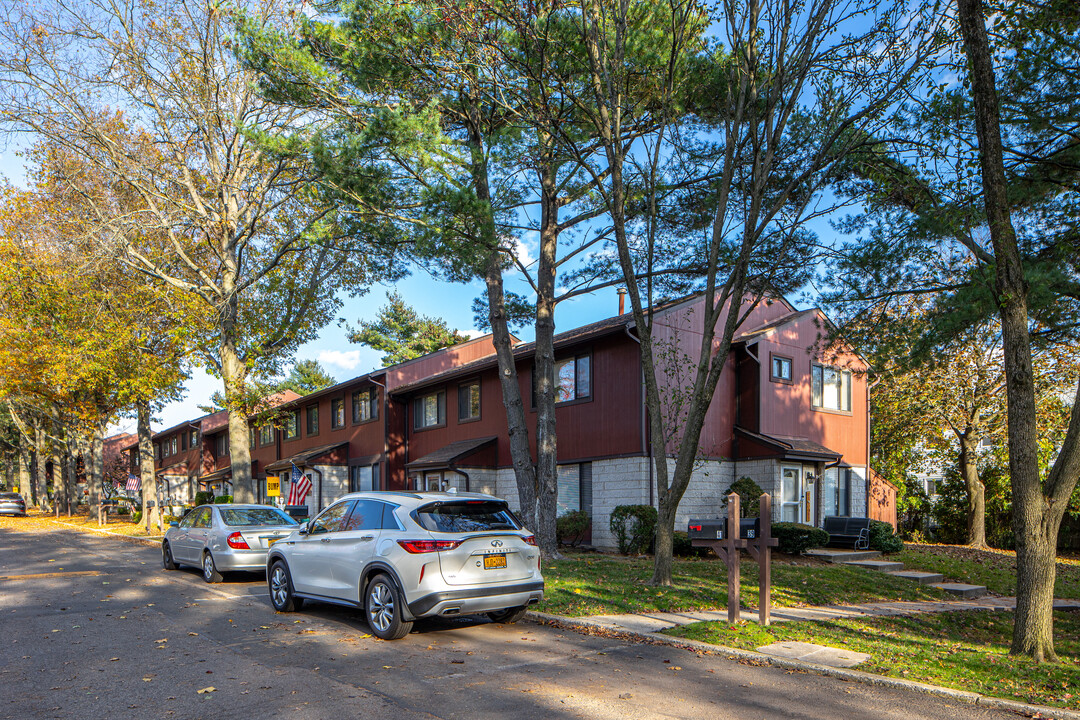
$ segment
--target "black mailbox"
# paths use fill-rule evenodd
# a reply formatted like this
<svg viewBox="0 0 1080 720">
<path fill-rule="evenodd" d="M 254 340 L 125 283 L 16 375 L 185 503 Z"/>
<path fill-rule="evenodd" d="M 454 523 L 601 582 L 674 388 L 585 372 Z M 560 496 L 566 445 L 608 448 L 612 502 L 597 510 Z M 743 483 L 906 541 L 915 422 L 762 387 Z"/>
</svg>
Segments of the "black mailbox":
<svg viewBox="0 0 1080 720">
<path fill-rule="evenodd" d="M 689 539 L 719 540 L 726 538 L 726 519 L 717 518 L 713 519 L 691 519 L 688 524 L 688 533 Z"/>
<path fill-rule="evenodd" d="M 711 519 L 691 519 L 688 524 L 688 535 L 691 540 L 697 539 L 714 540 L 725 539 L 728 535 L 726 518 L 715 518 Z M 759 518 L 742 518 L 740 522 L 740 539 L 756 539 L 760 533 Z"/>
</svg>

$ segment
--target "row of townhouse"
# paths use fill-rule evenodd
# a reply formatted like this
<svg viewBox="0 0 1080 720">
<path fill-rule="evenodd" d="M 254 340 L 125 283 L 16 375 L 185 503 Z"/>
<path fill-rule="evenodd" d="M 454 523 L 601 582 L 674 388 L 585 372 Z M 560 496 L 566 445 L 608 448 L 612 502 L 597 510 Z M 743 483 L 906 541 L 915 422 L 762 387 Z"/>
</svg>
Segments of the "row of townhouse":
<svg viewBox="0 0 1080 720">
<path fill-rule="evenodd" d="M 774 497 L 774 519 L 820 525 L 826 515 L 888 516 L 889 494 L 868 472 L 869 412 L 865 362 L 850 347 L 824 353 L 817 348 L 827 318 L 817 309 L 798 311 L 780 297 L 757 305 L 742 323 L 708 411 L 694 475 L 680 508 L 680 518 L 717 515 L 733 481 L 748 476 Z M 377 370 L 305 396 L 283 395 L 275 399 L 278 421 L 251 427 L 252 470 L 258 499 L 266 500 L 266 477 L 280 477 L 283 495 L 294 464 L 313 482 L 307 502 L 313 514 L 346 492 L 362 490 L 457 490 L 493 493 L 516 505 L 517 495 L 495 354 L 489 335 L 409 361 Z M 657 504 L 644 395 L 640 351 L 632 315 L 622 314 L 556 335 L 559 511 L 584 510 L 593 518 L 591 542 L 598 547 L 613 546 L 608 517 L 615 506 L 626 504 Z M 157 433 L 154 438 L 159 485 L 172 503 L 185 502 L 195 489 L 225 490 L 230 474 L 228 427 L 223 411 Z M 698 346 L 704 298 L 701 294 L 654 309 L 654 337 L 690 360 Z M 537 415 L 531 405 L 533 343 L 520 342 L 513 350 L 532 435 Z M 665 397 L 679 392 L 668 386 Z"/>
</svg>

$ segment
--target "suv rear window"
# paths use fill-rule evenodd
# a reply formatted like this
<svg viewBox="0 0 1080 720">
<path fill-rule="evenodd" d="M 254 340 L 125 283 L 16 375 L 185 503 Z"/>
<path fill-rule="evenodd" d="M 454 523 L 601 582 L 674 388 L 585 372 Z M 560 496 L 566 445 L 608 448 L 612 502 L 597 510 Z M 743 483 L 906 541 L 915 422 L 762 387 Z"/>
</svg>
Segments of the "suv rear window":
<svg viewBox="0 0 1080 720">
<path fill-rule="evenodd" d="M 231 526 L 287 525 L 298 525 L 296 521 L 286 514 L 276 509 L 269 508 L 221 508 L 220 511 L 225 524 Z"/>
<path fill-rule="evenodd" d="M 431 504 L 417 509 L 414 514 L 416 521 L 426 530 L 434 532 L 472 532 L 494 530 L 518 530 L 521 526 L 505 504 L 491 501 L 463 501 Z"/>
</svg>

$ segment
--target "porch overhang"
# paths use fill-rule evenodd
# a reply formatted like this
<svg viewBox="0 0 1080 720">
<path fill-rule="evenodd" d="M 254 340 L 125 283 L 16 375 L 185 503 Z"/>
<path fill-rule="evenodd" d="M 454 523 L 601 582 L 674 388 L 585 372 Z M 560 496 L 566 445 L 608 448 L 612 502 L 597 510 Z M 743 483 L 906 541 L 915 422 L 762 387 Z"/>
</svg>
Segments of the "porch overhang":
<svg viewBox="0 0 1080 720">
<path fill-rule="evenodd" d="M 774 457 L 786 460 L 810 462 L 824 462 L 828 464 L 840 463 L 842 454 L 813 441 L 799 438 L 783 438 L 755 432 L 739 426 L 735 426 L 735 432 L 736 436 L 747 441 L 753 446 L 760 448 L 760 452 L 754 453 L 739 453 L 739 459 L 755 457 Z"/>
<path fill-rule="evenodd" d="M 350 444 L 346 441 L 318 446 L 301 451 L 289 457 L 267 464 L 265 470 L 269 473 L 290 469 L 293 464 L 299 467 L 317 464 L 332 465 L 343 465 L 347 464 L 347 459 L 334 456 L 341 454 L 334 452 Z M 316 464 L 317 460 L 324 460 Z"/>
<path fill-rule="evenodd" d="M 231 467 L 225 467 L 203 475 L 199 477 L 198 482 L 201 485 L 208 485 L 215 482 L 219 482 L 223 481 L 231 484 Z"/>
<path fill-rule="evenodd" d="M 458 462 L 495 443 L 497 438 L 493 436 L 487 437 L 457 441 L 449 444 L 435 451 L 409 462 L 405 466 L 407 470 L 422 470 L 453 469 Z"/>
</svg>

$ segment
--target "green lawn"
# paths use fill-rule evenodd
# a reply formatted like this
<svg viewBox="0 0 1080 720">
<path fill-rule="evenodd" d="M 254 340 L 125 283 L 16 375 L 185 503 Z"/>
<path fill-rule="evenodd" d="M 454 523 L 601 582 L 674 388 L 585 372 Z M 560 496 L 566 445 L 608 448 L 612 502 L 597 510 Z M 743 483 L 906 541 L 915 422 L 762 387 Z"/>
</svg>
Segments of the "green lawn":
<svg viewBox="0 0 1080 720">
<path fill-rule="evenodd" d="M 889 558 L 904 562 L 906 567 L 941 573 L 948 579 L 986 586 L 990 592 L 1008 596 L 1015 595 L 1015 552 L 996 550 L 980 551 L 960 546 L 906 544 L 904 551 Z M 1065 599 L 1080 599 L 1080 561 L 1073 559 L 1058 559 L 1055 597 Z"/>
<path fill-rule="evenodd" d="M 667 630 L 668 634 L 730 647 L 752 649 L 778 641 L 803 641 L 869 653 L 872 658 L 857 668 L 864 671 L 1049 706 L 1080 709 L 1080 612 L 1055 612 L 1054 642 L 1061 663 L 1040 665 L 1008 655 L 1013 619 L 1011 612 L 968 611 L 926 614 L 913 617 L 875 617 L 832 621 L 779 623 L 763 628 L 749 621 L 732 627 L 725 623 L 698 623 Z"/>
<path fill-rule="evenodd" d="M 726 567 L 717 559 L 676 559 L 673 573 L 675 585 L 669 589 L 648 585 L 652 572 L 652 559 L 589 554 L 573 554 L 562 560 L 544 564 L 545 600 L 537 609 L 549 613 L 572 616 L 658 611 L 677 611 L 727 608 Z M 901 600 L 942 599 L 943 592 L 874 571 L 828 564 L 793 564 L 780 558 L 772 563 L 773 604 L 777 606 L 805 606 Z M 758 569 L 755 562 L 744 558 L 741 570 L 742 605 L 756 607 L 758 594 Z"/>
</svg>

